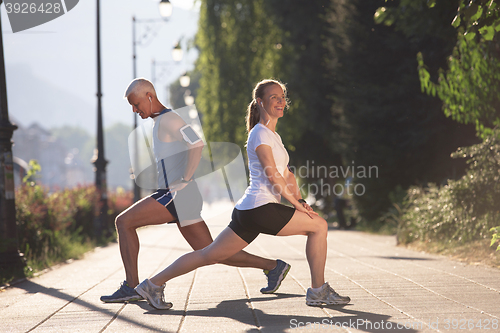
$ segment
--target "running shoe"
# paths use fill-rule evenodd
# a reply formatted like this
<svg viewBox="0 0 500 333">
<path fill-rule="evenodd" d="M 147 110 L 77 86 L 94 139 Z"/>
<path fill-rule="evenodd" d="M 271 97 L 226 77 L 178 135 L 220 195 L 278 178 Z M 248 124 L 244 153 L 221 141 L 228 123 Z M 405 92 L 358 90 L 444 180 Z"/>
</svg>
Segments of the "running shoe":
<svg viewBox="0 0 500 333">
<path fill-rule="evenodd" d="M 289 271 L 291 266 L 285 262 L 277 258 L 277 265 L 272 271 L 264 270 L 264 274 L 267 276 L 268 282 L 268 286 L 260 290 L 260 292 L 266 294 L 273 293 L 278 290 L 282 281 L 283 281 Z"/>
<path fill-rule="evenodd" d="M 350 298 L 346 296 L 340 296 L 334 289 L 330 287 L 328 283 L 326 283 L 320 288 L 322 288 L 319 292 L 315 292 L 310 288 L 308 288 L 306 296 L 306 304 L 310 306 L 319 306 L 323 303 L 330 305 L 345 305 L 350 302 Z"/>
<path fill-rule="evenodd" d="M 101 296 L 100 299 L 102 302 L 109 303 L 122 303 L 129 302 L 138 301 L 144 298 L 138 294 L 134 289 L 128 285 L 127 281 L 123 281 L 120 287 L 116 292 L 111 295 L 107 296 Z"/>
<path fill-rule="evenodd" d="M 165 302 L 164 295 L 165 284 L 159 287 L 154 287 L 148 278 L 136 287 L 136 292 L 147 300 L 150 305 L 156 309 L 161 310 L 167 310 L 169 309 L 174 305 L 170 302 Z"/>
</svg>

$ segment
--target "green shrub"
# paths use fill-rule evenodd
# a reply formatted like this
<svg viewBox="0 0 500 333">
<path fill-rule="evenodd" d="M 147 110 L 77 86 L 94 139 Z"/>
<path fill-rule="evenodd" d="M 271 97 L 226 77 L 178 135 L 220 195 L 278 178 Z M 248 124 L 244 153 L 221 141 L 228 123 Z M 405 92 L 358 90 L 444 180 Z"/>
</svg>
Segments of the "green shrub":
<svg viewBox="0 0 500 333">
<path fill-rule="evenodd" d="M 45 188 L 34 183 L 31 178 L 27 178 L 24 184 L 16 189 L 16 219 L 18 227 L 19 250 L 24 253 L 27 263 L 25 274 L 30 275 L 33 270 L 37 271 L 72 258 L 77 258 L 98 244 L 106 243 L 116 238 L 114 231 L 114 219 L 119 213 L 132 204 L 132 193 L 119 189 L 115 192 L 108 194 L 108 215 L 104 229 L 103 236 L 96 238 L 93 228 L 94 218 L 98 201 L 98 195 L 95 186 L 80 186 L 51 193 Z M 5 276 L 0 276 L 0 283 L 8 282 L 14 278 L 13 276 Z"/>
<path fill-rule="evenodd" d="M 450 180 L 447 185 L 440 187 L 430 183 L 426 188 L 418 187 L 411 187 L 408 191 L 405 205 L 398 229 L 398 242 L 406 244 L 416 240 L 425 241 L 447 241 L 465 242 L 490 237 L 492 228 L 500 224 L 500 130 L 497 129 L 481 143 L 470 147 L 460 148 L 451 156 L 457 158 L 468 158 L 469 167 L 465 175 L 457 181 Z"/>
<path fill-rule="evenodd" d="M 491 228 L 490 230 L 493 234 L 491 241 L 490 246 L 492 246 L 498 241 L 500 241 L 500 226 L 496 226 L 498 227 Z M 497 247 L 496 251 L 500 251 L 500 243 Z"/>
</svg>

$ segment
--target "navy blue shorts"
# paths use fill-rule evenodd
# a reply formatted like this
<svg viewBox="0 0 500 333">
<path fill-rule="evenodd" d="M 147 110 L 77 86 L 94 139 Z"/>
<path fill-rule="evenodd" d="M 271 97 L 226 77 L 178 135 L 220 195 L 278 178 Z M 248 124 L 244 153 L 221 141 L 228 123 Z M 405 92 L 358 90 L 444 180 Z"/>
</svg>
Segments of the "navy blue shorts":
<svg viewBox="0 0 500 333">
<path fill-rule="evenodd" d="M 203 200 L 198 187 L 195 181 L 191 181 L 186 187 L 179 191 L 173 192 L 167 189 L 159 189 L 150 196 L 151 197 L 168 209 L 168 210 L 175 219 L 167 223 L 175 223 L 179 222 L 181 226 L 185 226 L 191 224 L 202 221 L 201 212 L 203 205 Z"/>
<path fill-rule="evenodd" d="M 228 226 L 241 238 L 249 244 L 261 233 L 272 235 L 277 235 L 282 228 L 289 222 L 295 212 L 295 208 L 276 203 L 270 203 L 248 210 L 242 210 L 234 209 L 232 215 L 232 220 Z"/>
</svg>

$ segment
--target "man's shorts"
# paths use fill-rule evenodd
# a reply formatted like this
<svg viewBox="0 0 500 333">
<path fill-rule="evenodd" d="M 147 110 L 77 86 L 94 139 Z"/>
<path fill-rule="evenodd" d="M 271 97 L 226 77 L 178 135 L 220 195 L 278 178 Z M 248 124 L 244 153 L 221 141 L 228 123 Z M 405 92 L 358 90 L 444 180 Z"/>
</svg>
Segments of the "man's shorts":
<svg viewBox="0 0 500 333">
<path fill-rule="evenodd" d="M 261 233 L 273 235 L 277 235 L 282 228 L 289 222 L 295 212 L 295 208 L 276 203 L 269 203 L 259 207 L 247 210 L 242 210 L 234 209 L 232 215 L 232 220 L 228 226 L 241 238 L 249 244 Z"/>
<path fill-rule="evenodd" d="M 179 223 L 181 227 L 196 223 L 202 221 L 201 212 L 203 205 L 203 200 L 200 191 L 195 181 L 191 181 L 186 187 L 179 191 L 172 192 L 167 189 L 159 189 L 149 197 L 154 199 L 168 209 L 174 218 L 175 219 L 167 223 Z"/>
</svg>

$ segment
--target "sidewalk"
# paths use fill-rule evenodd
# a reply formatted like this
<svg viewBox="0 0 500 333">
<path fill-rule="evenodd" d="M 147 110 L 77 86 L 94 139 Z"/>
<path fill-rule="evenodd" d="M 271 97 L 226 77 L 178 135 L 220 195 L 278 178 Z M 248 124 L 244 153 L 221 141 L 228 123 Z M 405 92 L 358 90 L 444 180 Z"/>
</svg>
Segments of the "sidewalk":
<svg viewBox="0 0 500 333">
<path fill-rule="evenodd" d="M 305 293 L 310 281 L 309 269 L 305 257 L 305 236 L 282 237 L 260 236 L 246 249 L 251 253 L 274 258 L 280 258 L 290 263 L 293 267 L 276 295 L 262 295 L 258 290 L 267 283 L 261 270 L 217 265 L 202 268 L 167 283 L 166 300 L 173 302 L 173 308 L 167 311 L 154 310 L 144 301 L 128 304 L 104 304 L 99 301 L 99 296 L 112 293 L 125 278 L 117 243 L 86 254 L 84 259 L 61 265 L 36 278 L 25 281 L 0 292 L 0 332 L 258 332 L 312 332 L 384 332 L 402 330 L 406 332 L 485 332 L 494 332 L 500 330 L 500 270 L 479 266 L 470 266 L 441 257 L 412 251 L 395 246 L 395 237 L 371 235 L 353 231 L 330 230 L 329 235 L 328 256 L 326 277 L 332 287 L 342 295 L 349 295 L 352 300 L 348 306 L 309 307 L 305 305 Z M 190 249 L 174 225 L 164 225 L 141 229 L 139 233 L 141 244 L 139 260 L 140 279 L 153 275 Z M 229 214 L 208 220 L 212 234 L 216 235 L 228 224 Z"/>
</svg>

